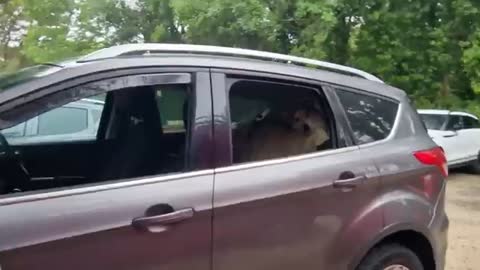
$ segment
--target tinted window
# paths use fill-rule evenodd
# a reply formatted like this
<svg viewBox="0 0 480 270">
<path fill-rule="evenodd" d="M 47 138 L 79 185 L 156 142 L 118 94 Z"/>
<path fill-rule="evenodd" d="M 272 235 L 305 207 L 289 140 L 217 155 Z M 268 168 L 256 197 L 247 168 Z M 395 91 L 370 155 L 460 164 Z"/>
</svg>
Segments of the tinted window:
<svg viewBox="0 0 480 270">
<path fill-rule="evenodd" d="M 327 106 L 322 97 L 315 89 L 294 85 L 245 80 L 239 80 L 232 84 L 229 93 L 230 112 L 232 133 L 233 159 L 234 163 L 250 162 L 299 155 L 333 148 L 330 131 L 328 123 L 330 122 L 326 114 Z"/>
<path fill-rule="evenodd" d="M 420 114 L 421 117 L 427 128 L 428 129 L 437 130 L 441 130 L 448 118 L 448 115 L 436 114 Z"/>
<path fill-rule="evenodd" d="M 172 85 L 167 86 L 159 87 L 156 92 L 156 96 L 158 108 L 161 116 L 162 123 L 162 127 L 165 132 L 174 132 L 185 131 L 185 125 L 184 112 L 187 108 L 187 93 L 182 86 Z"/>
<path fill-rule="evenodd" d="M 351 125 L 355 140 L 360 144 L 368 143 L 386 138 L 390 133 L 394 124 L 398 108 L 398 104 L 397 103 L 380 98 L 348 91 L 340 90 L 338 92 L 338 96 L 346 112 L 347 117 Z"/>
<path fill-rule="evenodd" d="M 466 116 L 463 117 L 464 128 L 467 129 L 480 128 L 480 125 L 478 120 L 472 117 Z"/>
<path fill-rule="evenodd" d="M 231 111 L 230 112 L 231 116 L 231 120 L 234 125 L 234 127 L 241 124 L 248 123 L 252 121 L 261 113 L 266 110 L 270 106 L 269 102 L 265 100 L 248 98 L 237 96 L 238 97 L 233 96 L 230 100 Z"/>
<path fill-rule="evenodd" d="M 38 135 L 49 135 L 66 134 L 79 132 L 88 128 L 88 112 L 86 109 L 63 107 L 49 111 L 43 114 L 38 117 Z"/>
<path fill-rule="evenodd" d="M 26 123 L 25 136 L 8 138 L 9 145 L 23 145 L 32 151 L 25 151 L 25 155 L 17 158 L 28 160 L 22 169 L 28 179 L 43 178 L 39 184 L 27 185 L 22 182 L 0 190 L 0 195 L 20 190 L 24 191 L 63 187 L 104 181 L 180 172 L 186 171 L 187 141 L 189 132 L 184 131 L 172 133 L 164 127 L 184 128 L 184 122 L 188 120 L 190 109 L 187 101 L 190 93 L 188 85 L 168 86 L 159 86 L 126 88 L 108 92 L 108 99 L 104 95 L 76 100 L 51 109 L 52 103 L 47 99 L 38 101 L 39 106 L 34 108 L 39 113 L 28 111 L 28 115 L 35 115 L 25 122 L 21 107 L 16 108 L 21 111 L 17 116 L 19 121 Z M 98 140 L 113 142 L 106 152 L 97 144 L 82 144 L 78 147 L 70 148 L 72 141 Z M 6 170 L 0 171 L 0 179 L 7 179 L 13 183 L 14 179 L 9 180 L 17 168 L 11 166 Z M 105 113 L 104 127 L 108 132 L 97 134 L 102 113 Z M 12 133 L 17 126 L 0 131 Z M 71 100 L 71 95 L 61 95 Z M 56 145 L 53 149 L 44 145 Z M 102 112 L 106 103 L 108 110 Z M 67 88 L 66 93 L 72 93 Z M 69 146 L 63 145 L 67 141 Z M 44 144 L 40 148 L 37 144 Z M 12 124 L 17 122 L 13 119 Z"/>
<path fill-rule="evenodd" d="M 447 126 L 447 130 L 460 130 L 464 128 L 463 117 L 456 115 L 450 115 L 449 120 Z"/>
<path fill-rule="evenodd" d="M 470 118 L 472 122 L 473 120 L 473 128 L 480 128 L 480 120 L 471 118 Z"/>
</svg>

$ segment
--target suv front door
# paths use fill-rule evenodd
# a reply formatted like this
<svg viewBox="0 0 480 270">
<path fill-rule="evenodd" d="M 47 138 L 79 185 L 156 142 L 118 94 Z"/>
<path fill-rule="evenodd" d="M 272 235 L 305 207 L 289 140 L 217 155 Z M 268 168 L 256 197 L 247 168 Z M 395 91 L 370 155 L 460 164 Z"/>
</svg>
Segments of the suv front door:
<svg viewBox="0 0 480 270">
<path fill-rule="evenodd" d="M 113 87 L 105 90 L 112 91 L 117 87 L 138 87 L 153 85 L 164 85 L 172 83 L 189 85 L 193 93 L 191 108 L 187 121 L 190 126 L 187 155 L 188 163 L 186 171 L 164 175 L 158 175 L 128 179 L 122 179 L 105 182 L 52 190 L 43 190 L 26 193 L 15 193 L 0 197 L 0 269 L 151 269 L 188 270 L 192 269 L 211 270 L 211 216 L 213 184 L 213 171 L 208 161 L 212 125 L 210 81 L 208 71 L 188 71 L 177 76 L 173 73 L 162 74 L 160 68 L 158 74 L 139 75 L 120 77 L 82 84 L 83 89 L 98 89 L 102 87 Z M 203 147 L 202 152 L 198 152 L 199 146 Z"/>
<path fill-rule="evenodd" d="M 357 245 L 367 242 L 371 231 L 379 230 L 382 225 L 382 211 L 371 204 L 379 189 L 378 171 L 369 160 L 362 155 L 357 146 L 337 147 L 343 145 L 340 141 L 333 149 L 311 154 L 233 165 L 231 128 L 235 128 L 230 121 L 231 108 L 232 103 L 229 99 L 229 93 L 232 88 L 232 79 L 239 80 L 239 75 L 232 73 L 225 74 L 219 71 L 212 73 L 214 100 L 215 129 L 217 148 L 216 154 L 218 167 L 215 174 L 214 209 L 214 229 L 213 268 L 219 270 L 254 269 L 298 269 L 307 270 L 330 269 L 346 269 L 353 259 L 353 254 L 360 252 Z M 269 74 L 242 73 L 245 79 L 264 83 L 265 87 L 255 88 L 253 92 L 260 93 L 266 89 L 275 89 L 277 83 L 284 88 L 291 86 L 293 91 L 301 89 L 302 85 L 322 91 L 321 85 L 311 85 L 296 81 L 286 82 L 287 78 L 281 77 L 282 81 L 277 81 Z M 345 132 L 345 120 L 342 116 L 340 107 L 333 94 L 329 90 L 324 92 L 330 99 L 329 117 L 335 115 L 331 120 L 339 139 Z M 259 103 L 249 103 L 253 107 Z M 250 112 L 244 107 L 245 114 Z M 237 108 L 241 111 L 243 105 Z"/>
</svg>

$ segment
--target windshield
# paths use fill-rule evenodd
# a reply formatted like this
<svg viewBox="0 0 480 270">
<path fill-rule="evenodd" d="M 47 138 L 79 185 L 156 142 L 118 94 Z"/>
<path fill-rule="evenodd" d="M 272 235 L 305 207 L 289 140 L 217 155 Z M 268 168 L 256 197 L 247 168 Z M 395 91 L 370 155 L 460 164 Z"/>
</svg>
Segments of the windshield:
<svg viewBox="0 0 480 270">
<path fill-rule="evenodd" d="M 425 124 L 427 128 L 428 129 L 437 130 L 441 130 L 448 118 L 448 115 L 434 114 L 420 114 L 421 117 Z"/>
<path fill-rule="evenodd" d="M 61 66 L 52 65 L 48 65 L 38 65 L 22 69 L 16 72 L 12 73 L 8 73 L 0 74 L 0 91 L 4 90 L 37 78 L 42 77 L 55 72 L 61 69 Z"/>
</svg>

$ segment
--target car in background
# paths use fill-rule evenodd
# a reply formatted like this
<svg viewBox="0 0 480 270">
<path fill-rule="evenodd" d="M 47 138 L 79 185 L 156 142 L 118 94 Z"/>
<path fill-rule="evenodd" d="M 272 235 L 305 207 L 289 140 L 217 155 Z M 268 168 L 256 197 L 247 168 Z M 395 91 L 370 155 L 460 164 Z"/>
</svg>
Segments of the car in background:
<svg viewBox="0 0 480 270">
<path fill-rule="evenodd" d="M 476 173 L 480 173 L 480 121 L 475 115 L 464 112 L 444 110 L 418 110 L 419 113 L 424 122 L 429 134 L 436 143 L 444 149 L 447 159 L 449 167 L 461 167 L 468 166 Z"/>
<path fill-rule="evenodd" d="M 39 115 L 10 128 L 6 129 L 1 132 L 5 138 L 10 144 L 17 145 L 37 144 L 63 141 L 65 142 L 91 140 L 95 138 L 98 128 L 100 119 L 105 101 L 93 99 L 81 99 Z"/>
</svg>

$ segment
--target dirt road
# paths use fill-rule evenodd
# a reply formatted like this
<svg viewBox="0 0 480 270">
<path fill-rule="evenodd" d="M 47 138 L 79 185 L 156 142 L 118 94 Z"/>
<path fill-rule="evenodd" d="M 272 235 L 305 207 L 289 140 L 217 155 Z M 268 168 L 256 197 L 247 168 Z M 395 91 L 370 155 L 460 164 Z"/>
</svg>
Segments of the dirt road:
<svg viewBox="0 0 480 270">
<path fill-rule="evenodd" d="M 447 185 L 447 213 L 450 219 L 449 238 L 449 248 L 447 252 L 447 266 L 446 270 L 475 270 L 480 269 L 480 176 L 452 172 Z"/>
</svg>

